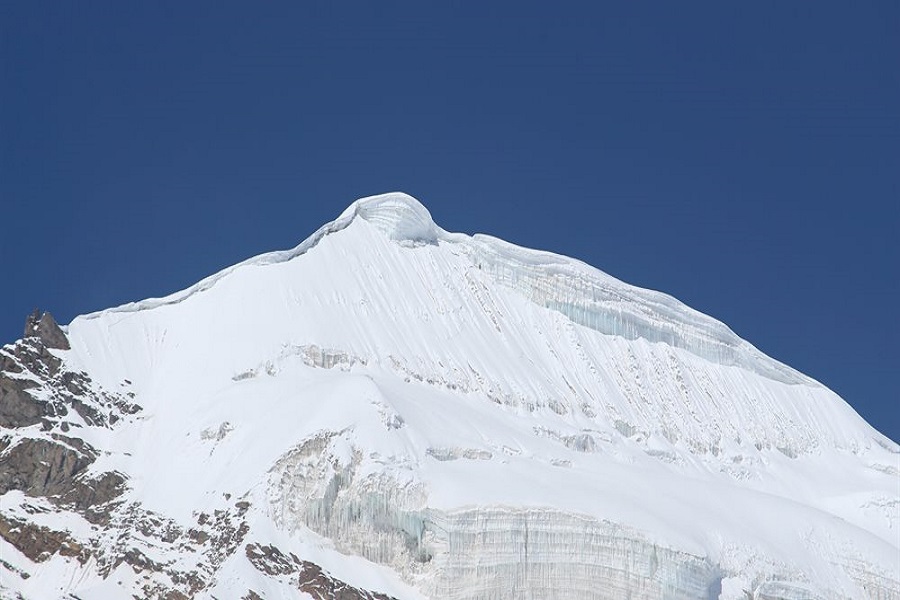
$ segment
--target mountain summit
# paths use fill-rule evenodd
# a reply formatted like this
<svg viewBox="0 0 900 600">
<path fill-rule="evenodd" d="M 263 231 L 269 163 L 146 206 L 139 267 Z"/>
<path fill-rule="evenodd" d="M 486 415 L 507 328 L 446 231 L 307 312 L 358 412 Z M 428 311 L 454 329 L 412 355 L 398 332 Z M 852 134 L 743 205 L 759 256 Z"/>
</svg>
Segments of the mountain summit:
<svg viewBox="0 0 900 600">
<path fill-rule="evenodd" d="M 448 233 L 434 223 L 427 209 L 409 195 L 393 193 L 358 200 L 294 249 L 252 257 L 178 293 L 78 317 L 64 329 L 35 313 L 27 321 L 36 333 L 0 349 L 0 597 L 91 598 L 617 598 L 716 599 L 900 598 L 900 468 L 900 448 L 863 421 L 843 400 L 819 383 L 762 353 L 722 324 L 666 295 L 628 285 L 577 260 L 512 245 L 489 236 Z"/>
</svg>

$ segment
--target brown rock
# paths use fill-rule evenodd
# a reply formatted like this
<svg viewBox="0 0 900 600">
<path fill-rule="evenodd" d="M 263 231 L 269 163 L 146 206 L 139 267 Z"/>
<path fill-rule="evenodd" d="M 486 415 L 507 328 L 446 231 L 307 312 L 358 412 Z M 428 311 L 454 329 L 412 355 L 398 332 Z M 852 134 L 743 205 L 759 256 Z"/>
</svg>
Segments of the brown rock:
<svg viewBox="0 0 900 600">
<path fill-rule="evenodd" d="M 108 519 L 108 515 L 102 507 L 119 496 L 125 489 L 125 478 L 117 472 L 106 472 L 94 478 L 84 477 L 85 469 L 96 459 L 96 451 L 86 442 L 58 435 L 60 442 L 39 438 L 22 439 L 12 446 L 0 439 L 0 496 L 10 490 L 20 490 L 28 495 L 46 497 L 56 504 L 76 509 L 89 521 L 96 524 L 104 524 Z M 71 440 L 77 449 L 65 444 L 64 440 Z"/>
<path fill-rule="evenodd" d="M 47 348 L 66 350 L 70 350 L 70 345 L 65 335 L 50 313 L 48 312 L 41 313 L 39 309 L 35 309 L 26 319 L 24 334 L 24 338 L 36 337 L 40 339 Z"/>
<path fill-rule="evenodd" d="M 14 379 L 0 373 L 0 427 L 12 428 L 29 426 L 40 422 L 45 410 L 46 403 L 37 401 L 26 391 L 36 385 L 31 381 Z"/>
<path fill-rule="evenodd" d="M 272 545 L 248 544 L 245 548 L 246 557 L 256 569 L 270 576 L 296 575 L 296 585 L 299 590 L 318 600 L 396 600 L 387 595 L 358 588 L 332 576 L 314 563 L 302 560 L 292 554 L 286 555 Z"/>
<path fill-rule="evenodd" d="M 77 451 L 63 444 L 40 438 L 29 438 L 20 440 L 0 454 L 0 495 L 15 488 L 33 496 L 55 496 L 68 492 L 73 486 L 73 479 L 94 460 L 94 456 Z"/>
<path fill-rule="evenodd" d="M 25 521 L 13 518 L 0 514 L 0 537 L 7 541 L 33 562 L 41 562 L 46 560 L 56 553 L 65 556 L 74 557 L 82 564 L 86 563 L 90 553 L 66 533 L 57 531 Z"/>
</svg>

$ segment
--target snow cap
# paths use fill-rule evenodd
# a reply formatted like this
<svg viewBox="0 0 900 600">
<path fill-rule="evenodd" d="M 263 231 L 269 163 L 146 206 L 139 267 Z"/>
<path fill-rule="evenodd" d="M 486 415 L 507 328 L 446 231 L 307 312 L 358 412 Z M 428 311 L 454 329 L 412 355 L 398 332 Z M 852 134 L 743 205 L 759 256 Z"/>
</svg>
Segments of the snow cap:
<svg viewBox="0 0 900 600">
<path fill-rule="evenodd" d="M 393 240 L 426 243 L 436 243 L 439 236 L 439 229 L 434 222 L 428 210 L 416 198 L 401 192 L 394 192 L 362 198 L 350 205 L 341 215 L 338 220 L 359 216 L 373 225 Z"/>
</svg>

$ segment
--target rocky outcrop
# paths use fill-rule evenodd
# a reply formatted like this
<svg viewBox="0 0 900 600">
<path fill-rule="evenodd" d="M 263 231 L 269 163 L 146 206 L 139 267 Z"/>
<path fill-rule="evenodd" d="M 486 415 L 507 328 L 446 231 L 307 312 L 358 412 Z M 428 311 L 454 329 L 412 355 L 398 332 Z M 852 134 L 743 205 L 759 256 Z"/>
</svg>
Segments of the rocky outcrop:
<svg viewBox="0 0 900 600">
<path fill-rule="evenodd" d="M 110 428 L 125 415 L 137 413 L 140 409 L 126 394 L 110 393 L 96 385 L 86 373 L 67 368 L 63 352 L 69 347 L 66 337 L 51 315 L 36 311 L 26 319 L 25 338 L 0 349 L 0 495 L 16 489 L 32 497 L 44 497 L 57 506 L 80 512 L 89 522 L 102 523 L 108 520 L 109 506 L 125 489 L 125 476 L 115 472 L 92 473 L 90 468 L 101 452 L 72 433 L 79 428 L 90 427 Z"/>
<path fill-rule="evenodd" d="M 23 493 L 24 503 L 12 502 L 0 504 L 0 537 L 32 562 L 42 562 L 55 555 L 72 558 L 82 564 L 96 557 L 97 539 L 77 539 L 69 532 L 56 530 L 31 520 L 29 514 L 45 512 L 54 508 L 79 514 L 97 531 L 108 526 L 113 513 L 127 487 L 125 476 L 115 471 L 98 472 L 92 467 L 102 452 L 76 435 L 77 430 L 87 428 L 110 428 L 124 416 L 141 410 L 127 395 L 110 393 L 94 383 L 86 373 L 68 368 L 65 357 L 70 345 L 64 333 L 50 314 L 36 311 L 26 319 L 24 339 L 0 348 L 0 497 L 15 492 Z M 26 580 L 28 572 L 7 563 L 2 568 Z"/>
<path fill-rule="evenodd" d="M 76 479 L 95 458 L 95 454 L 88 444 L 82 444 L 83 451 L 79 451 L 61 442 L 39 438 L 25 438 L 8 445 L 0 455 L 0 463 L 4 467 L 0 472 L 0 495 L 10 490 L 20 490 L 32 496 L 58 497 L 72 489 Z"/>
<path fill-rule="evenodd" d="M 192 598 L 211 585 L 223 563 L 242 549 L 249 527 L 244 517 L 251 504 L 241 499 L 227 509 L 198 514 L 194 527 L 183 527 L 129 499 L 127 477 L 119 472 L 97 470 L 97 460 L 108 451 L 84 441 L 79 432 L 91 429 L 112 429 L 124 418 L 141 411 L 125 380 L 122 392 L 111 392 L 97 385 L 86 373 L 72 369 L 65 358 L 69 345 L 64 333 L 49 313 L 35 312 L 27 318 L 24 339 L 0 348 L 0 498 L 0 538 L 34 564 L 60 556 L 92 567 L 101 578 L 107 578 L 124 565 L 147 581 L 140 586 L 140 597 L 170 600 Z M 27 581 L 33 574 L 30 568 L 11 563 L 5 555 L 0 562 L 0 597 L 6 597 L 4 582 L 8 576 Z M 40 515 L 57 510 L 67 512 L 74 523 L 84 519 L 75 532 L 48 528 Z M 160 560 L 158 548 L 167 547 L 184 560 Z"/>
<path fill-rule="evenodd" d="M 73 427 L 86 426 L 110 427 L 123 416 L 137 413 L 141 408 L 132 402 L 133 394 L 112 393 L 97 386 L 85 372 L 67 369 L 63 359 L 54 352 L 69 348 L 65 337 L 48 312 L 38 319 L 35 312 L 27 321 L 26 328 L 31 334 L 13 344 L 0 348 L 0 427 L 12 429 L 39 424 L 44 431 L 58 430 L 65 433 Z"/>
<path fill-rule="evenodd" d="M 24 427 L 39 423 L 42 417 L 47 416 L 47 403 L 37 401 L 28 393 L 29 389 L 36 386 L 35 382 L 27 380 L 15 379 L 0 373 L 0 427 L 13 428 Z"/>
<path fill-rule="evenodd" d="M 90 556 L 90 552 L 65 532 L 57 531 L 22 520 L 8 517 L 0 513 L 0 537 L 11 544 L 24 555 L 34 562 L 42 562 L 47 560 L 54 554 L 75 558 L 81 565 L 85 564 Z"/>
<path fill-rule="evenodd" d="M 41 313 L 39 309 L 35 309 L 32 314 L 27 317 L 23 337 L 28 338 L 36 337 L 48 348 L 64 350 L 69 350 L 70 346 L 69 342 L 65 334 L 56 322 L 52 315 L 48 312 Z"/>
<path fill-rule="evenodd" d="M 245 549 L 246 557 L 257 570 L 271 577 L 289 577 L 298 590 L 317 600 L 396 600 L 387 595 L 358 588 L 332 576 L 315 563 L 299 559 L 295 554 L 286 555 L 273 545 L 252 544 L 247 545 Z M 251 590 L 245 597 L 258 598 L 257 594 Z"/>
<path fill-rule="evenodd" d="M 19 490 L 29 496 L 44 497 L 55 505 L 80 512 L 89 522 L 102 524 L 108 521 L 108 507 L 125 489 L 126 477 L 116 472 L 107 472 L 96 475 L 89 474 L 87 469 L 97 457 L 97 452 L 82 440 L 65 437 L 57 434 L 52 439 L 40 438 L 23 438 L 11 444 L 8 437 L 0 438 L 0 495 L 12 490 Z"/>
</svg>

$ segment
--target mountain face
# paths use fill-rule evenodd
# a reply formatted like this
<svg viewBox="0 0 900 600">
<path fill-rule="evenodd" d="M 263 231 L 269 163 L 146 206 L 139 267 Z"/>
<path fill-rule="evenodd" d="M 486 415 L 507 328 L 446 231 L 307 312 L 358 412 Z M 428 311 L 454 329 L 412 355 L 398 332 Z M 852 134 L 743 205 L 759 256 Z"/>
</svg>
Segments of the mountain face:
<svg viewBox="0 0 900 600">
<path fill-rule="evenodd" d="M 293 250 L 266 254 L 231 267 L 181 292 L 78 317 L 63 329 L 47 313 L 29 316 L 23 339 L 0 349 L 0 598 L 105 598 L 574 599 L 765 599 L 900 598 L 900 448 L 864 422 L 846 403 L 824 386 L 762 353 L 721 324 L 664 294 L 632 287 L 576 260 L 514 246 L 490 237 L 445 233 L 416 200 L 401 193 L 361 199 Z"/>
</svg>

